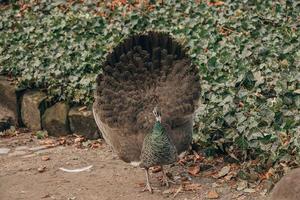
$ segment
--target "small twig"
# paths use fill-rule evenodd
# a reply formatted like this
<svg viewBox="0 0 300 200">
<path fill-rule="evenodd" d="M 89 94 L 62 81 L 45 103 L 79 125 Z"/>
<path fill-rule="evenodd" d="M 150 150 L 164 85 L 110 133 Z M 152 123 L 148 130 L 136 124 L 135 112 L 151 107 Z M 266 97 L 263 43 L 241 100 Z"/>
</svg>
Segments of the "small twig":
<svg viewBox="0 0 300 200">
<path fill-rule="evenodd" d="M 174 198 L 182 191 L 183 187 L 181 184 L 180 186 L 175 193 L 172 198 Z"/>
</svg>

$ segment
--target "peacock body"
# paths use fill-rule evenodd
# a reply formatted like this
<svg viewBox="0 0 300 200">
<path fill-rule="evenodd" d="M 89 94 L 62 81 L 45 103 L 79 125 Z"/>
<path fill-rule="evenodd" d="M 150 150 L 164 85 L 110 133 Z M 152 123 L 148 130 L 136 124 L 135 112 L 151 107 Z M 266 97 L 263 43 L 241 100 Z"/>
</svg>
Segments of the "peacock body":
<svg viewBox="0 0 300 200">
<path fill-rule="evenodd" d="M 114 49 L 108 56 L 104 65 L 102 73 L 98 75 L 96 82 L 95 102 L 93 106 L 94 116 L 97 124 L 102 133 L 105 140 L 111 146 L 121 159 L 127 162 L 141 162 L 140 166 L 148 169 L 149 166 L 169 164 L 176 160 L 177 153 L 187 150 L 192 140 L 193 111 L 197 108 L 200 91 L 199 76 L 197 68 L 191 64 L 190 60 L 181 45 L 167 34 L 158 32 L 149 32 L 147 33 L 134 35 L 125 40 Z M 157 105 L 163 115 L 154 117 L 152 111 Z"/>
<path fill-rule="evenodd" d="M 166 165 L 174 163 L 177 159 L 177 152 L 175 147 L 169 136 L 166 131 L 161 122 L 157 121 L 154 125 L 152 132 L 147 134 L 144 139 L 144 140 L 141 153 L 141 162 L 140 167 L 147 169 L 153 166 L 162 165 Z"/>
</svg>

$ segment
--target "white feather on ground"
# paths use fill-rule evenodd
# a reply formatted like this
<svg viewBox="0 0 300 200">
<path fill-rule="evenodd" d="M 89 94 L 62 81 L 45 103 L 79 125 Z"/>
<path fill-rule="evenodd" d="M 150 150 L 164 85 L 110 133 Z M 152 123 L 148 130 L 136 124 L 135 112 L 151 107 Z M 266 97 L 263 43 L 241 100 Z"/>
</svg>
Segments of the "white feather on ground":
<svg viewBox="0 0 300 200">
<path fill-rule="evenodd" d="M 73 169 L 59 168 L 60 170 L 71 173 L 76 173 L 90 170 L 93 166 L 94 165 L 92 165 L 85 167 L 81 168 Z"/>
</svg>

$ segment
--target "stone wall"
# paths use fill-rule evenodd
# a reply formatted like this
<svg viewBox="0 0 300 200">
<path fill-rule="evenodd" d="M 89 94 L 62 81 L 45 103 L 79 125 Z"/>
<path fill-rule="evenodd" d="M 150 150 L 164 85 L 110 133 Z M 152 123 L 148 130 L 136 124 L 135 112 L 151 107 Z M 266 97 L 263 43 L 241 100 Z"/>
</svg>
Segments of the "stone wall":
<svg viewBox="0 0 300 200">
<path fill-rule="evenodd" d="M 74 133 L 84 136 L 89 139 L 96 139 L 100 137 L 100 133 L 95 122 L 91 108 L 84 106 L 70 107 L 66 102 L 57 102 L 56 104 L 49 106 L 46 102 L 47 97 L 46 94 L 38 90 L 25 91 L 21 92 L 17 92 L 14 84 L 5 77 L 0 75 L 0 132 L 13 126 L 18 127 L 24 126 L 33 131 L 46 130 L 50 136 L 62 136 Z"/>
</svg>

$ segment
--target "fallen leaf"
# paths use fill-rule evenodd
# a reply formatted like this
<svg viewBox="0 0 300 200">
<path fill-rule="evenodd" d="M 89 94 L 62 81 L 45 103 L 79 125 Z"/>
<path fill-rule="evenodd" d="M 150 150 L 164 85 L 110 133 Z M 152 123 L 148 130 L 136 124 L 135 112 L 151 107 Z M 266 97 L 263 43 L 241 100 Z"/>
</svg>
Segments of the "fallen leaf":
<svg viewBox="0 0 300 200">
<path fill-rule="evenodd" d="M 196 175 L 199 174 L 200 170 L 200 166 L 198 165 L 194 165 L 196 166 L 189 167 L 188 172 L 190 174 L 194 176 L 198 176 Z"/>
<path fill-rule="evenodd" d="M 233 175 L 231 174 L 226 175 L 224 178 L 226 178 L 224 179 L 228 181 L 231 180 L 232 177 L 233 179 Z"/>
<path fill-rule="evenodd" d="M 180 158 L 182 159 L 179 159 L 178 163 L 183 166 L 186 164 L 186 159 L 184 158 Z"/>
<path fill-rule="evenodd" d="M 41 145 L 51 145 L 55 144 L 56 141 L 53 139 L 46 139 L 39 142 Z"/>
<path fill-rule="evenodd" d="M 157 173 L 161 171 L 162 171 L 162 170 L 161 166 L 155 166 L 151 168 L 152 173 Z"/>
<path fill-rule="evenodd" d="M 50 157 L 48 156 L 42 156 L 41 160 L 42 158 L 42 161 L 46 161 L 50 160 Z"/>
<path fill-rule="evenodd" d="M 170 188 L 168 189 L 163 191 L 162 193 L 168 195 L 173 194 L 177 191 L 176 190 L 175 188 Z"/>
<path fill-rule="evenodd" d="M 184 190 L 187 191 L 191 191 L 198 190 L 202 187 L 201 184 L 196 183 L 193 183 L 189 184 L 185 184 L 183 187 Z"/>
<path fill-rule="evenodd" d="M 265 173 L 264 178 L 268 180 L 269 179 L 274 175 L 274 169 L 272 168 L 270 168 L 266 174 Z"/>
<path fill-rule="evenodd" d="M 194 156 L 194 161 L 200 161 L 204 159 L 203 157 L 199 155 L 196 151 L 193 150 L 193 153 L 195 157 Z"/>
<path fill-rule="evenodd" d="M 237 172 L 236 171 L 232 171 L 230 172 L 224 177 L 226 181 L 227 180 L 228 181 L 237 176 Z"/>
<path fill-rule="evenodd" d="M 241 193 L 235 193 L 237 194 L 233 194 L 232 198 L 234 199 L 238 199 L 240 197 L 244 195 Z"/>
<path fill-rule="evenodd" d="M 207 193 L 207 198 L 210 199 L 218 199 L 219 198 L 219 194 L 214 190 L 210 191 Z"/>
<path fill-rule="evenodd" d="M 236 199 L 239 200 L 245 200 L 246 198 L 246 196 L 244 195 L 241 196 Z"/>
<path fill-rule="evenodd" d="M 222 1 L 219 1 L 215 2 L 208 2 L 207 5 L 210 6 L 219 6 L 224 5 L 224 2 Z"/>
<path fill-rule="evenodd" d="M 58 141 L 60 145 L 62 145 L 66 144 L 66 138 L 65 137 L 61 137 L 61 139 L 60 137 Z"/>
<path fill-rule="evenodd" d="M 41 173 L 45 171 L 46 167 L 47 166 L 41 166 L 37 169 L 38 171 L 39 172 Z"/>
<path fill-rule="evenodd" d="M 223 177 L 229 173 L 230 171 L 230 166 L 224 166 L 218 173 L 218 174 L 213 177 L 215 178 L 219 178 Z"/>
<path fill-rule="evenodd" d="M 212 183 L 212 188 L 216 188 L 221 186 L 222 184 L 217 182 L 213 182 L 215 183 Z"/>
<path fill-rule="evenodd" d="M 242 181 L 238 182 L 237 186 L 238 184 L 237 190 L 240 191 L 245 189 L 248 185 L 247 181 Z"/>
<path fill-rule="evenodd" d="M 238 105 L 240 106 L 238 107 L 244 107 L 244 104 L 241 100 Z"/>
<path fill-rule="evenodd" d="M 92 142 L 89 140 L 82 142 L 82 146 L 86 148 L 91 147 L 92 146 Z"/>
<path fill-rule="evenodd" d="M 252 188 L 247 188 L 243 190 L 245 193 L 252 193 L 256 192 L 256 190 Z"/>
<path fill-rule="evenodd" d="M 80 143 L 85 139 L 82 137 L 78 137 L 76 138 L 75 138 L 74 142 L 76 143 Z"/>
<path fill-rule="evenodd" d="M 95 149 L 103 146 L 102 145 L 101 143 L 96 141 L 97 142 L 94 142 L 92 143 L 90 148 L 93 149 Z"/>
</svg>

